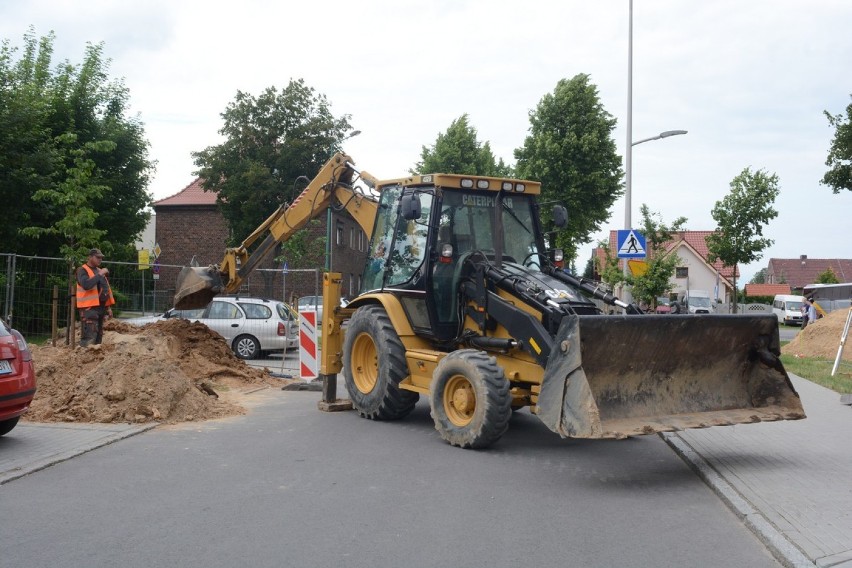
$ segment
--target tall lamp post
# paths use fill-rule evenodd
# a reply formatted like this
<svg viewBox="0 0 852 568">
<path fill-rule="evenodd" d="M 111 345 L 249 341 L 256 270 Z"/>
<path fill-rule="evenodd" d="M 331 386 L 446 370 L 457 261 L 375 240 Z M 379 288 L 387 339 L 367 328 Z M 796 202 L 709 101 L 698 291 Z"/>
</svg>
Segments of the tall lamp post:
<svg viewBox="0 0 852 568">
<path fill-rule="evenodd" d="M 631 209 L 632 209 L 631 197 L 632 189 L 631 152 L 630 148 L 639 144 L 678 135 L 685 135 L 689 131 L 683 130 L 670 130 L 659 133 L 658 135 L 642 139 L 631 143 L 627 153 L 628 157 L 626 161 L 625 175 L 626 179 L 625 192 L 625 229 L 630 230 L 632 227 Z M 625 262 L 625 274 L 629 273 Z"/>
<path fill-rule="evenodd" d="M 331 268 L 332 254 L 331 256 L 332 247 L 331 249 L 332 231 L 332 209 L 330 206 L 327 211 L 327 227 L 325 259 L 325 272 L 330 272 Z M 361 130 L 355 130 L 339 142 L 341 143 L 361 134 Z"/>
</svg>

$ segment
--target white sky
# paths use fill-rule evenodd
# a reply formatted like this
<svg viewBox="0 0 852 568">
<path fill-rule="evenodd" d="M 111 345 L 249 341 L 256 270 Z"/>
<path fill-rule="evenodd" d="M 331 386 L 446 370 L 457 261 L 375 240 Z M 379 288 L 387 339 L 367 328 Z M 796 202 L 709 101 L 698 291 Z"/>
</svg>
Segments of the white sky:
<svg viewBox="0 0 852 568">
<path fill-rule="evenodd" d="M 559 79 L 586 72 L 597 87 L 605 108 L 619 121 L 614 136 L 620 155 L 625 153 L 627 109 L 628 0 L 585 1 L 581 0 L 442 0 L 420 1 L 379 0 L 304 2 L 244 0 L 236 4 L 202 1 L 8 0 L 0 3 L 0 35 L 19 47 L 30 24 L 38 36 L 56 32 L 56 59 L 80 63 L 86 42 L 104 42 L 112 77 L 123 77 L 130 92 L 132 110 L 141 116 L 158 167 L 150 189 L 156 200 L 178 192 L 194 179 L 190 153 L 220 142 L 221 113 L 239 90 L 255 94 L 269 86 L 284 87 L 291 78 L 301 78 L 329 98 L 335 114 L 351 114 L 353 128 L 363 132 L 344 146 L 359 166 L 380 178 L 401 177 L 418 160 L 422 145 L 431 145 L 453 120 L 467 112 L 482 141 L 489 141 L 496 155 L 513 164 L 513 150 L 522 145 L 528 130 L 528 113 Z M 641 204 L 646 203 L 667 222 L 686 215 L 690 230 L 714 230 L 711 208 L 728 193 L 730 180 L 748 166 L 779 175 L 781 194 L 774 204 L 780 215 L 764 231 L 775 242 L 760 261 L 740 268 L 745 282 L 771 258 L 850 258 L 851 191 L 836 195 L 819 183 L 833 132 L 822 112 L 844 113 L 852 92 L 852 3 L 845 0 L 714 0 L 636 0 L 634 4 L 633 142 L 675 128 L 690 133 L 633 147 L 632 224 L 639 225 Z M 624 201 L 618 200 L 596 241 L 625 225 Z M 581 247 L 577 267 L 583 270 L 593 245 Z"/>
</svg>

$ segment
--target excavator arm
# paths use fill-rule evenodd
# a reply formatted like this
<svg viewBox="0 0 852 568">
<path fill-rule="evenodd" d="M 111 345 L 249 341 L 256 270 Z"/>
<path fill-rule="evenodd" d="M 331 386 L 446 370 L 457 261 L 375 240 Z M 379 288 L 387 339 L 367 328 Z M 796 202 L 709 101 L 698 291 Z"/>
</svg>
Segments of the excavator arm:
<svg viewBox="0 0 852 568">
<path fill-rule="evenodd" d="M 354 183 L 359 179 L 371 188 L 375 187 L 377 179 L 366 172 L 358 172 L 349 156 L 339 153 L 331 158 L 296 199 L 292 203 L 283 204 L 236 247 L 226 249 L 223 259 L 219 264 L 206 267 L 184 267 L 178 276 L 175 297 L 175 306 L 179 309 L 190 309 L 206 306 L 216 294 L 237 292 L 245 278 L 267 258 L 279 243 L 285 242 L 310 221 L 322 214 L 330 207 L 345 209 L 359 224 L 369 238 L 372 232 L 378 205 L 376 199 L 358 189 Z"/>
</svg>

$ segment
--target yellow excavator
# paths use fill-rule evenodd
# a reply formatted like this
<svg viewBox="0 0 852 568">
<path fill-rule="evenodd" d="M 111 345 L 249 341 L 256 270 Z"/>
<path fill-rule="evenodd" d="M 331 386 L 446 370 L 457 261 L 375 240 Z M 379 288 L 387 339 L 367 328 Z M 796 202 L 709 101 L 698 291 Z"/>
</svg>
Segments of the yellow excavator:
<svg viewBox="0 0 852 568">
<path fill-rule="evenodd" d="M 218 293 L 237 291 L 242 281 L 276 246 L 330 207 L 345 208 L 371 238 L 360 294 L 344 308 L 339 306 L 341 276 L 331 273 L 324 274 L 321 375 L 333 384 L 341 370 L 354 408 L 363 417 L 376 420 L 401 419 L 412 411 L 421 394 L 428 395 L 436 428 L 447 443 L 464 448 L 485 448 L 496 442 L 507 429 L 512 412 L 526 407 L 562 437 L 616 438 L 689 428 L 805 418 L 801 403 L 780 360 L 778 323 L 774 315 L 645 315 L 637 306 L 621 301 L 595 283 L 565 272 L 561 251 L 548 247 L 539 214 L 539 182 L 469 175 L 431 174 L 382 181 L 356 168 L 350 156 L 338 153 L 327 163 L 294 202 L 283 205 L 238 247 L 227 250 L 220 265 L 184 268 L 178 278 L 175 300 L 178 308 L 202 307 Z M 555 206 L 551 215 L 558 231 L 568 217 L 564 206 Z M 592 298 L 623 310 L 619 315 L 603 315 Z"/>
</svg>

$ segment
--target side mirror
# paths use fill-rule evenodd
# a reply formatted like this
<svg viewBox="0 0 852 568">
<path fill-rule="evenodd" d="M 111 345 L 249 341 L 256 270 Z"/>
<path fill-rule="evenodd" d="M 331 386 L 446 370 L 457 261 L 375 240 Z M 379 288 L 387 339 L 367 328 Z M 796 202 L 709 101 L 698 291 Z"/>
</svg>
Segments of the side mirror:
<svg viewBox="0 0 852 568">
<path fill-rule="evenodd" d="M 402 217 L 407 220 L 416 220 L 420 218 L 421 214 L 421 204 L 419 199 L 416 194 L 410 193 L 402 196 L 400 205 Z"/>
<path fill-rule="evenodd" d="M 567 226 L 567 209 L 561 205 L 556 205 L 553 210 L 553 219 L 556 227 L 561 229 Z"/>
</svg>

